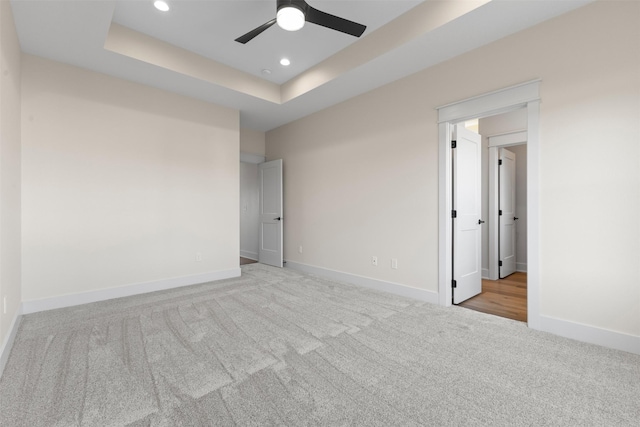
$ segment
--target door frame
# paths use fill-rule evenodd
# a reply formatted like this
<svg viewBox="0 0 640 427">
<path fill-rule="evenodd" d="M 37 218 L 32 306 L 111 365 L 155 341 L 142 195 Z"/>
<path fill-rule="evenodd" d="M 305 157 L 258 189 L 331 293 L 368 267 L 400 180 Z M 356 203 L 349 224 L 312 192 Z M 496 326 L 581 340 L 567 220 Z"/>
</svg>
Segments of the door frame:
<svg viewBox="0 0 640 427">
<path fill-rule="evenodd" d="M 488 207 L 488 238 L 489 246 L 488 261 L 489 265 L 488 272 L 488 279 L 493 280 L 499 280 L 499 269 L 498 265 L 499 257 L 499 225 L 498 212 L 499 208 L 498 185 L 498 166 L 499 148 L 504 148 L 512 146 L 527 144 L 527 130 L 523 130 L 490 136 L 488 138 L 488 190 L 489 194 Z"/>
<path fill-rule="evenodd" d="M 492 116 L 523 108 L 527 108 L 527 214 L 528 218 L 527 229 L 528 274 L 527 281 L 527 296 L 528 326 L 533 329 L 541 329 L 539 302 L 540 265 L 539 164 L 540 151 L 539 130 L 540 88 L 541 80 L 538 79 L 438 107 L 439 157 L 439 195 L 438 282 L 439 304 L 443 306 L 451 306 L 452 302 L 452 220 L 451 216 L 452 202 L 451 155 L 451 135 L 453 124 L 472 119 Z"/>
<path fill-rule="evenodd" d="M 284 264 L 284 249 L 283 228 L 284 214 L 283 210 L 284 206 L 283 199 L 283 162 L 281 158 L 258 164 L 259 186 L 259 231 L 258 262 L 264 264 L 271 265 L 276 267 L 283 268 Z M 275 183 L 275 197 L 268 197 L 267 200 L 274 201 L 277 208 L 275 212 L 265 212 L 265 169 L 275 169 L 277 173 L 275 181 L 272 179 L 267 182 Z M 276 250 L 264 250 L 264 225 L 276 225 Z M 275 215 L 279 216 L 276 218 L 271 218 Z"/>
<path fill-rule="evenodd" d="M 259 216 L 255 223 L 256 234 L 252 238 L 257 248 L 257 251 L 254 256 L 252 253 L 243 251 L 242 243 L 243 227 L 242 217 L 243 213 L 241 205 L 239 203 L 239 226 L 240 246 L 239 257 L 251 259 L 257 262 L 259 257 Z M 257 170 L 259 164 L 265 162 L 266 160 L 265 156 L 240 151 L 240 164 L 244 163 L 256 165 Z M 259 183 L 257 179 L 252 188 L 258 195 L 258 205 L 259 203 Z M 243 189 L 240 184 L 240 198 L 242 202 Z M 239 181 L 241 173 L 239 169 Z M 255 215 L 259 215 L 257 211 Z"/>
</svg>

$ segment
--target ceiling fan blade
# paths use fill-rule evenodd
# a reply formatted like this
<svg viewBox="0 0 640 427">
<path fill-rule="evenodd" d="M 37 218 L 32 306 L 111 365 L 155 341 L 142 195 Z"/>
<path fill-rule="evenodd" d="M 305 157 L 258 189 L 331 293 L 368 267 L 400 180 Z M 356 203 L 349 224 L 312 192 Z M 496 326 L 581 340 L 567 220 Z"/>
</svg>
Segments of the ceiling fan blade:
<svg viewBox="0 0 640 427">
<path fill-rule="evenodd" d="M 342 32 L 359 38 L 365 30 L 366 26 L 352 21 L 329 14 L 318 10 L 308 5 L 308 9 L 306 13 L 306 21 Z"/>
<path fill-rule="evenodd" d="M 272 19 L 264 24 L 239 37 L 234 41 L 244 44 L 251 40 L 276 23 L 276 19 Z"/>
</svg>

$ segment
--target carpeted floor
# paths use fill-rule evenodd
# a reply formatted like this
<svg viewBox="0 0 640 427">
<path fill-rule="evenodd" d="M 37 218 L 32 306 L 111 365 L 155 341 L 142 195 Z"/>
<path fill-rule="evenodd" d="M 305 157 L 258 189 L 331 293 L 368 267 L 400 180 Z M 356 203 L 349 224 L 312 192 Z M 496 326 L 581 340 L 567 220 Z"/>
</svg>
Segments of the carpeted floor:
<svg viewBox="0 0 640 427">
<path fill-rule="evenodd" d="M 525 324 L 460 308 L 444 308 L 296 272 L 254 264 L 243 266 L 240 278 L 24 316 L 0 385 L 0 426 L 215 426 L 244 425 L 401 426 L 423 425 L 582 426 L 640 426 L 640 356 L 573 341 L 528 329 Z"/>
</svg>

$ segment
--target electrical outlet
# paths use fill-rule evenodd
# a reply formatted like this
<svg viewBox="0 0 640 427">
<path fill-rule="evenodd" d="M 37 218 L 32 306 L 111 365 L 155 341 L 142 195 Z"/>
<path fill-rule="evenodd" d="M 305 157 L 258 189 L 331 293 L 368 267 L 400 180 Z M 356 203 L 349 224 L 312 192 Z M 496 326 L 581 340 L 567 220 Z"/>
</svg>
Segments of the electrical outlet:
<svg viewBox="0 0 640 427">
<path fill-rule="evenodd" d="M 378 260 L 377 256 L 372 256 L 371 261 L 373 266 L 377 266 L 378 264 Z"/>
<path fill-rule="evenodd" d="M 298 251 L 301 255 L 303 252 L 303 247 L 301 246 L 299 246 Z"/>
<path fill-rule="evenodd" d="M 201 262 L 202 260 L 202 254 L 201 252 L 197 252 L 195 256 L 195 261 L 197 262 Z"/>
<path fill-rule="evenodd" d="M 398 260 L 394 258 L 391 261 L 391 268 L 394 269 L 398 269 Z"/>
</svg>

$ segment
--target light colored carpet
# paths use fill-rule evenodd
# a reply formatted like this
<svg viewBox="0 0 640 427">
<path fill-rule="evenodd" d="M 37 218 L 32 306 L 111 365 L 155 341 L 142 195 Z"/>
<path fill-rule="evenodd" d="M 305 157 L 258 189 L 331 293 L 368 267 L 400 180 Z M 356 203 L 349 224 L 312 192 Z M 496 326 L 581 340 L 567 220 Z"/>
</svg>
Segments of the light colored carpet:
<svg viewBox="0 0 640 427">
<path fill-rule="evenodd" d="M 640 356 L 586 344 L 531 330 L 524 324 L 460 308 L 444 308 L 296 272 L 254 264 L 243 266 L 241 278 L 28 315 L 23 319 L 0 385 L 0 426 L 224 426 L 235 425 L 410 426 L 414 425 L 595 426 L 640 425 Z"/>
</svg>

